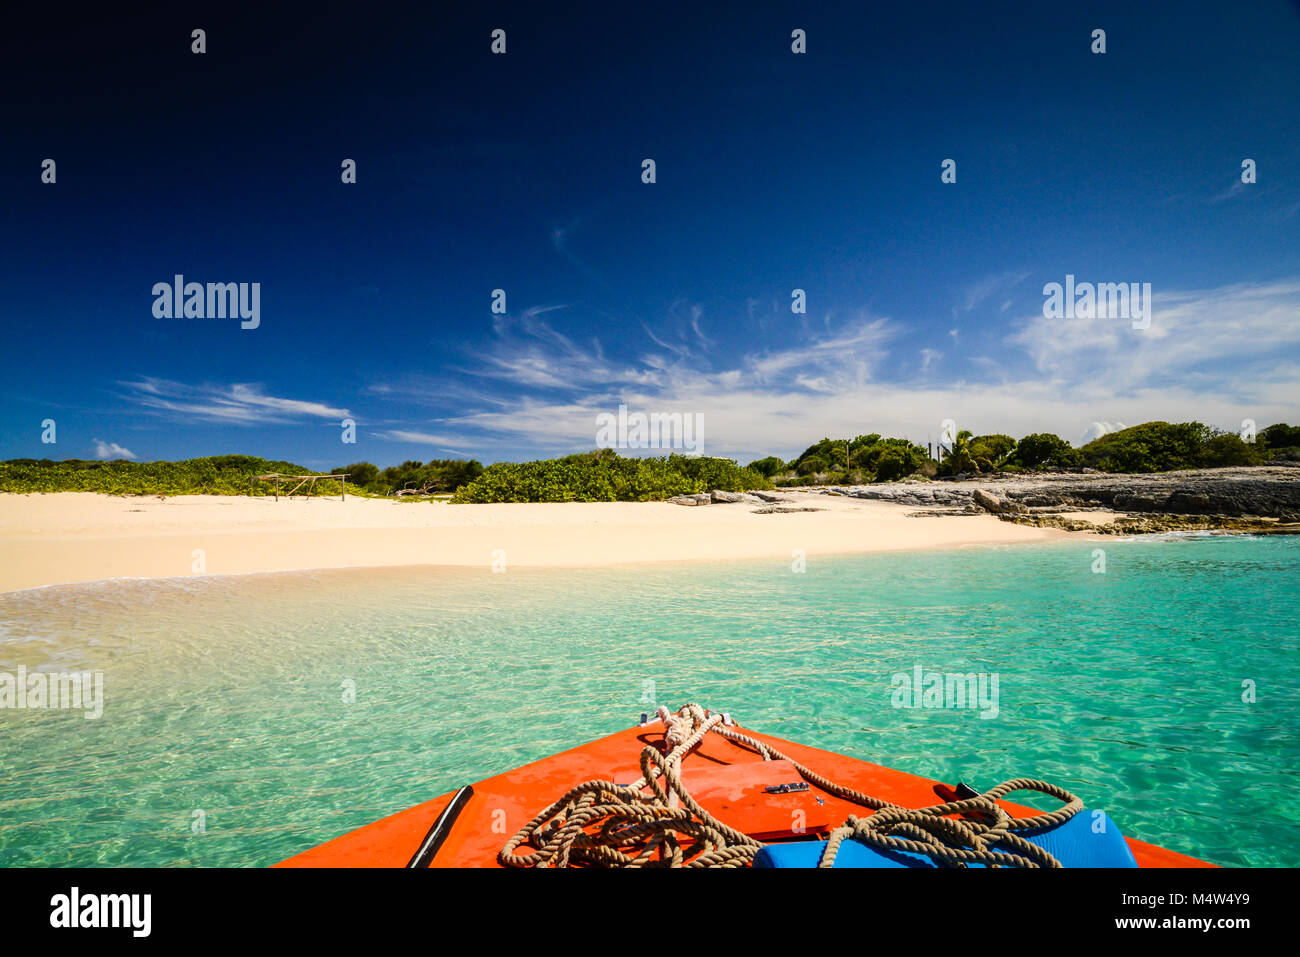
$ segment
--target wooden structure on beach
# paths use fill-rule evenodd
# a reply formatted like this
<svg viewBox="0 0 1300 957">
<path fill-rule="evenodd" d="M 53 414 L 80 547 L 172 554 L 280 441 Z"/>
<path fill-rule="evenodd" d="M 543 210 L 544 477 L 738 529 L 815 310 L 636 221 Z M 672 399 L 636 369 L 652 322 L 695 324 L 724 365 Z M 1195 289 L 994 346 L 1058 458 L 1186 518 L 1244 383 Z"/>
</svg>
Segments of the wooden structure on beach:
<svg viewBox="0 0 1300 957">
<path fill-rule="evenodd" d="M 310 483 L 309 489 L 314 490 L 315 482 L 320 479 L 342 479 L 342 489 L 341 502 L 346 500 L 346 473 L 329 475 L 284 475 L 280 473 L 266 473 L 268 474 L 254 476 L 259 481 L 273 481 L 275 485 L 275 500 L 278 501 L 281 482 L 299 481 L 286 495 L 290 498 L 304 485 Z"/>
</svg>

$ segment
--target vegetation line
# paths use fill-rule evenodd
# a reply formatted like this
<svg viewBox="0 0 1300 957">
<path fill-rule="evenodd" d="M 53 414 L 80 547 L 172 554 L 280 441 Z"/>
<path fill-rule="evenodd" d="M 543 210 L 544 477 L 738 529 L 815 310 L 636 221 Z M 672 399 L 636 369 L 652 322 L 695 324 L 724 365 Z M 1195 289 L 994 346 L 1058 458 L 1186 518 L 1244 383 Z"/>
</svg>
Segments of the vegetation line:
<svg viewBox="0 0 1300 957">
<path fill-rule="evenodd" d="M 647 501 L 714 490 L 733 491 L 827 484 L 862 484 L 915 478 L 937 478 L 986 473 L 1088 468 L 1107 472 L 1146 473 L 1185 469 L 1259 465 L 1274 461 L 1300 461 L 1300 428 L 1278 423 L 1261 431 L 1253 443 L 1198 423 L 1149 422 L 1103 436 L 1077 449 L 1054 434 L 1035 433 L 1016 440 L 1007 435 L 959 433 L 936 460 L 928 450 L 904 439 L 861 434 L 853 439 L 822 439 L 789 463 L 770 456 L 742 466 L 730 459 L 672 454 L 658 457 L 623 457 L 609 449 L 532 462 L 495 464 L 485 468 L 475 460 L 410 461 L 383 470 L 365 461 L 329 470 L 348 477 L 348 494 L 413 498 L 446 497 L 457 503 L 600 501 Z M 171 462 L 152 462 L 22 459 L 0 462 L 0 492 L 22 493 L 80 491 L 119 495 L 176 495 L 199 494 L 265 496 L 275 491 L 253 477 L 270 472 L 312 474 L 292 463 L 242 455 L 222 455 Z M 313 484 L 315 496 L 337 496 L 343 491 L 339 480 L 323 479 Z"/>
</svg>

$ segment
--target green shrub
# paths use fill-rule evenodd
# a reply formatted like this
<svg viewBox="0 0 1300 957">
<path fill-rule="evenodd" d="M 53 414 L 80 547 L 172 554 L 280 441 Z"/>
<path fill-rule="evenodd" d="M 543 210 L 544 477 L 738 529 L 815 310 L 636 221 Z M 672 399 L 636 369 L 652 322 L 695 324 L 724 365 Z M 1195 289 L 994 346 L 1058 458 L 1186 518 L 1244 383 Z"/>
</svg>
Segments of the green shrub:
<svg viewBox="0 0 1300 957">
<path fill-rule="evenodd" d="M 1069 442 L 1053 434 L 1047 433 L 1033 433 L 1022 438 L 1008 456 L 1007 463 L 1022 469 L 1037 469 L 1049 466 L 1068 468 L 1077 467 L 1081 464 L 1080 451 L 1072 448 Z"/>
<path fill-rule="evenodd" d="M 398 490 L 426 490 L 432 494 L 453 492 L 482 474 L 483 466 L 477 460 L 432 460 L 427 463 L 411 460 L 382 470 L 370 463 L 364 462 L 336 468 L 333 472 L 348 474 L 349 487 L 355 485 L 374 495 L 385 495 Z"/>
<path fill-rule="evenodd" d="M 1266 449 L 1284 449 L 1300 447 L 1300 426 L 1293 427 L 1283 423 L 1278 423 L 1267 427 L 1258 434 L 1256 443 Z"/>
<path fill-rule="evenodd" d="M 786 467 L 782 460 L 774 456 L 770 456 L 765 458 L 753 461 L 746 467 L 760 474 L 769 479 L 786 469 Z"/>
<path fill-rule="evenodd" d="M 1213 435 L 1207 442 L 1200 458 L 1201 467 L 1251 466 L 1262 464 L 1269 458 L 1269 453 L 1257 444 L 1247 443 L 1236 434 L 1223 432 Z"/>
<path fill-rule="evenodd" d="M 94 492 L 116 495 L 175 495 L 198 494 L 262 496 L 275 493 L 274 485 L 254 480 L 256 475 L 277 472 L 288 475 L 329 474 L 310 471 L 292 463 L 244 455 L 222 455 L 169 462 L 96 461 L 71 459 L 61 461 L 22 459 L 0 462 L 0 492 Z M 342 492 L 342 482 L 335 480 L 321 480 L 300 490 L 299 494 L 338 495 Z"/>
<path fill-rule="evenodd" d="M 995 468 L 1003 463 L 1016 447 L 1018 442 L 1009 435 L 1001 434 L 974 436 L 970 441 L 970 453 L 978 461 L 990 463 Z"/>
<path fill-rule="evenodd" d="M 497 463 L 486 468 L 476 479 L 459 489 L 451 499 L 457 503 L 597 501 L 642 501 L 659 500 L 681 494 L 705 492 L 715 489 L 734 491 L 771 487 L 769 480 L 759 472 L 741 467 L 733 460 L 705 457 L 692 457 L 674 454 L 665 457 L 624 458 L 607 449 L 563 458 L 520 463 Z"/>
<path fill-rule="evenodd" d="M 875 476 L 877 481 L 893 481 L 915 472 L 915 466 L 911 464 L 905 452 L 896 448 L 889 448 L 881 455 L 876 464 Z"/>
</svg>

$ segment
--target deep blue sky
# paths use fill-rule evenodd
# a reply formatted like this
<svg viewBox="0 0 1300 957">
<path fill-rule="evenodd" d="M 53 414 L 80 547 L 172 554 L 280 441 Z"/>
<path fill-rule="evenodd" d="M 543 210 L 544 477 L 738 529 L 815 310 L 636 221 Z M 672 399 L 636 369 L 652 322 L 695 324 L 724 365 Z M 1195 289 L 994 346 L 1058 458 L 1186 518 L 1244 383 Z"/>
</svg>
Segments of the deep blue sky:
<svg viewBox="0 0 1300 957">
<path fill-rule="evenodd" d="M 296 14 L 177 12 L 16 20 L 3 37 L 0 282 L 5 344 L 0 457 L 93 457 L 117 446 L 142 460 L 245 451 L 315 467 L 467 455 L 489 462 L 592 448 L 597 413 L 618 408 L 702 413 L 707 454 L 789 456 L 822 436 L 877 431 L 927 441 L 947 417 L 976 432 L 1056 431 L 1075 443 L 1112 427 L 1157 418 L 1200 419 L 1225 428 L 1300 419 L 1300 13 L 1290 1 L 1249 3 L 942 5 L 772 4 L 528 7 L 476 3 L 470 13 L 423 3 L 407 12 L 316 4 Z M 1151 282 L 1156 301 L 1150 329 L 1137 331 L 1121 320 L 1045 320 L 1042 287 L 1069 274 L 1094 282 Z M 189 280 L 261 282 L 261 328 L 244 332 L 235 320 L 154 318 L 151 287 L 178 272 Z M 339 442 L 343 413 L 357 420 L 357 445 Z M 492 289 L 507 290 L 508 316 L 491 315 Z M 488 52 L 493 28 L 507 30 L 507 55 Z M 190 54 L 192 28 L 206 28 L 208 53 Z M 808 291 L 807 316 L 789 311 L 794 287 Z M 358 161 L 358 184 L 339 182 L 344 157 Z M 791 54 L 790 31 L 807 30 L 808 54 Z M 57 420 L 58 445 L 40 444 L 44 418 Z M 1258 183 L 1240 184 L 1242 159 L 1257 161 Z M 957 184 L 939 182 L 943 159 L 957 160 Z M 57 160 L 57 184 L 39 182 L 44 158 Z M 658 183 L 640 182 L 643 158 L 656 159 Z M 1090 53 L 1092 29 L 1106 29 L 1107 53 Z"/>
</svg>

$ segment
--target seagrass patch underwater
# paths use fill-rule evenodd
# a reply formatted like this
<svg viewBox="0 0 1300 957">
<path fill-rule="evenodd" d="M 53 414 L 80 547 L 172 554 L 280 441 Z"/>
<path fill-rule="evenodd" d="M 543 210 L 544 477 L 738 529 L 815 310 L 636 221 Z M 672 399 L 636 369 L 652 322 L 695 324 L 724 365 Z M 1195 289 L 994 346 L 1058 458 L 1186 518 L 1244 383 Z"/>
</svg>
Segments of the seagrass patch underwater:
<svg viewBox="0 0 1300 957">
<path fill-rule="evenodd" d="M 1300 719 L 1300 540 L 1285 537 L 1175 536 L 1105 543 L 1104 572 L 1096 572 L 1095 542 L 810 558 L 802 574 L 781 560 L 506 572 L 427 567 L 100 583 L 0 595 L 0 671 L 103 673 L 103 714 L 45 707 L 0 707 L 0 865 L 264 865 L 438 794 L 634 723 L 641 711 L 693 701 L 732 713 L 748 727 L 931 777 L 986 787 L 1015 775 L 1051 779 L 1108 812 L 1125 833 L 1224 865 L 1300 865 L 1292 817 Z M 894 675 L 928 672 L 997 675 L 997 709 L 896 707 Z"/>
</svg>

